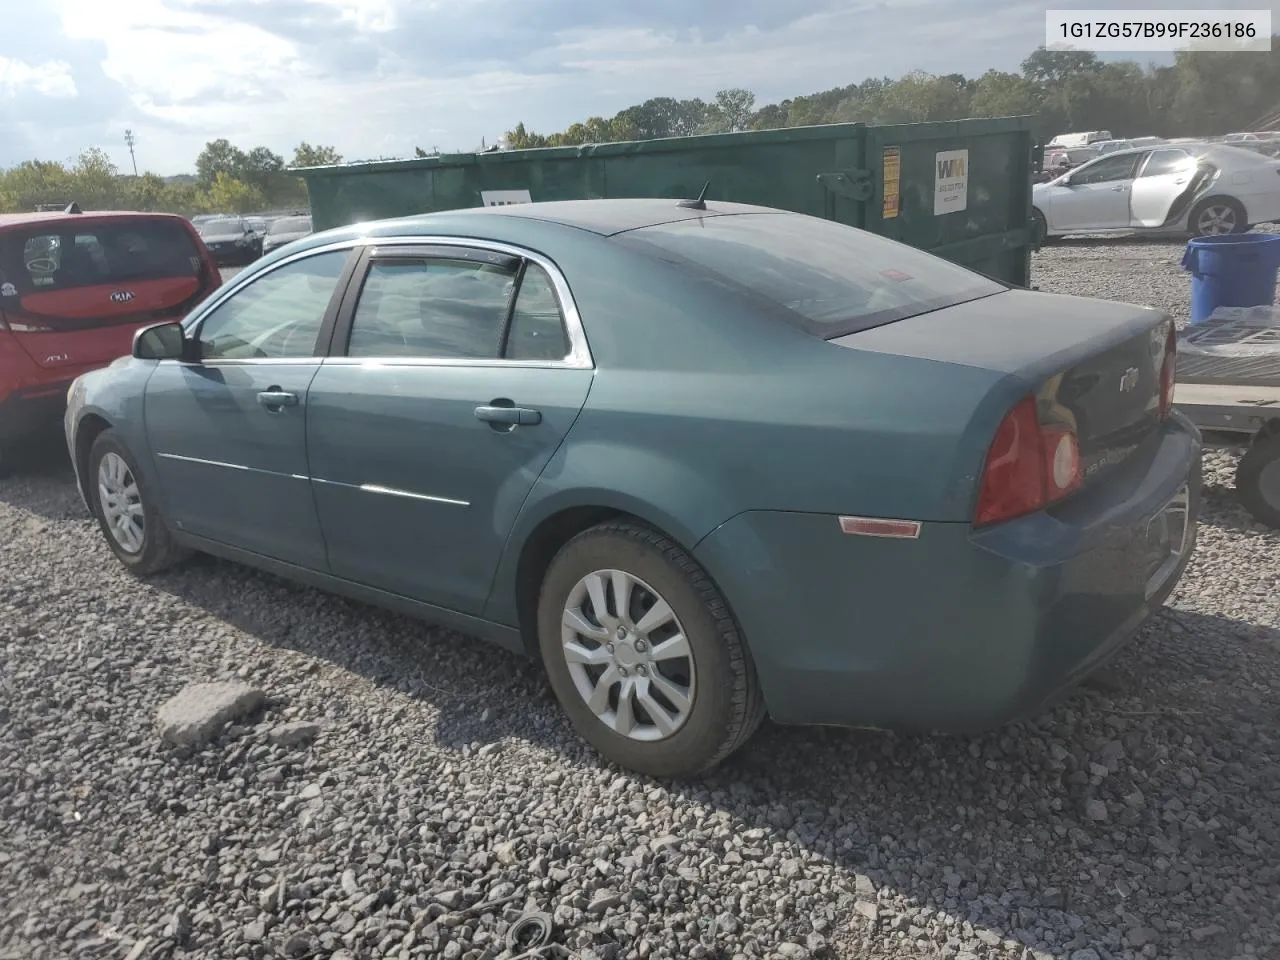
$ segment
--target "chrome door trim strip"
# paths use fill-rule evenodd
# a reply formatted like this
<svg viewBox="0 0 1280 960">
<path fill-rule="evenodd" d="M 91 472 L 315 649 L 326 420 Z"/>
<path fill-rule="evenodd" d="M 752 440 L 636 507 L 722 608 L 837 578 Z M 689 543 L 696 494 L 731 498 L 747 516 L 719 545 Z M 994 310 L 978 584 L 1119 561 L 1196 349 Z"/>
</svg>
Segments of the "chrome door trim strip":
<svg viewBox="0 0 1280 960">
<path fill-rule="evenodd" d="M 309 478 L 303 475 L 282 473 L 244 465 L 162 452 L 156 454 L 157 457 L 175 461 L 256 473 L 299 480 L 308 480 Z"/>
<path fill-rule="evenodd" d="M 500 241 L 490 241 L 468 237 L 432 235 L 363 236 L 310 248 L 283 258 L 268 269 L 251 277 L 250 283 L 296 261 L 320 254 L 369 246 L 451 246 L 503 253 L 528 260 L 543 268 L 551 278 L 561 307 L 570 344 L 570 354 L 564 359 L 552 361 L 515 361 L 496 358 L 480 361 L 451 358 L 368 358 L 326 357 L 327 361 L 363 362 L 372 360 L 391 365 L 417 365 L 508 366 L 593 369 L 594 363 L 582 320 L 566 278 L 555 263 L 540 253 Z M 237 284 L 234 280 L 222 287 L 183 321 L 184 329 L 190 331 L 199 325 L 205 317 L 246 284 Z M 251 358 L 207 361 L 207 365 L 218 363 L 241 365 L 317 362 L 321 357 L 310 356 L 303 358 Z M 397 360 L 420 359 L 422 364 L 399 364 Z M 163 360 L 159 363 L 183 363 L 175 360 Z"/>
<path fill-rule="evenodd" d="M 430 495 L 369 483 L 354 484 L 318 478 L 311 478 L 315 483 L 346 488 L 372 494 L 384 495 L 435 503 L 465 507 L 472 506 L 469 501 Z"/>
</svg>

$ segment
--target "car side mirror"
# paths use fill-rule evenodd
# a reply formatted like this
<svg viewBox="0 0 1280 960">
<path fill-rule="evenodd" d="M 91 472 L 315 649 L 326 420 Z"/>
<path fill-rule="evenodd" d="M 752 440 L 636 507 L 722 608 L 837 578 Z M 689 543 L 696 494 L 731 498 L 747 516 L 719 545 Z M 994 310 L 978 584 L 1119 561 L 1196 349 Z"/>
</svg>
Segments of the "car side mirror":
<svg viewBox="0 0 1280 960">
<path fill-rule="evenodd" d="M 178 322 L 164 322 L 144 328 L 135 335 L 132 350 L 132 356 L 137 359 L 150 360 L 187 360 L 191 351 L 182 325 Z"/>
</svg>

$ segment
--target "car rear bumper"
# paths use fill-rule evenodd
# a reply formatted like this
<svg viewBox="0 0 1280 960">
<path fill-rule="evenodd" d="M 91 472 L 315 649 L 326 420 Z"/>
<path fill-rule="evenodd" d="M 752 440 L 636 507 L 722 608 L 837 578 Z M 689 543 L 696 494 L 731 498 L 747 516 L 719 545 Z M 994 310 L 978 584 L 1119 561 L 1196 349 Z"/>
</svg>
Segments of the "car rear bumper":
<svg viewBox="0 0 1280 960">
<path fill-rule="evenodd" d="M 1200 439 L 1191 423 L 1178 415 L 1102 482 L 1051 511 L 977 531 L 966 523 L 926 523 L 918 540 L 843 535 L 836 516 L 757 511 L 739 515 L 703 539 L 694 552 L 725 593 L 738 618 L 754 658 L 771 716 L 778 722 L 971 733 L 1037 712 L 1118 650 L 1174 589 L 1193 550 L 1200 497 Z M 1186 534 L 1176 558 L 1147 540 L 1151 521 L 1186 489 Z"/>
</svg>

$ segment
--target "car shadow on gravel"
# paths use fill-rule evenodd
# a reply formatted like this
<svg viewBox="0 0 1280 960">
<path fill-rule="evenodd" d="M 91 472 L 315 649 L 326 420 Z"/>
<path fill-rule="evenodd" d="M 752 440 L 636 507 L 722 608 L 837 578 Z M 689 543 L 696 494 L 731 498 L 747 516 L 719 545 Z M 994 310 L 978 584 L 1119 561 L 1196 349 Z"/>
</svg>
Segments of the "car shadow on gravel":
<svg viewBox="0 0 1280 960">
<path fill-rule="evenodd" d="M 66 447 L 60 435 L 43 435 L 6 450 L 5 472 L 0 477 L 0 501 L 51 520 L 62 520 L 80 516 L 88 517 L 75 490 L 75 478 Z M 65 494 L 69 486 L 73 495 L 69 500 Z"/>
<path fill-rule="evenodd" d="M 1046 958 L 1094 948 L 1102 959 L 1143 956 L 1142 947 L 1158 944 L 1158 956 L 1232 957 L 1271 923 L 1271 893 L 1280 881 L 1274 853 L 1280 841 L 1280 741 L 1277 737 L 1280 631 L 1186 610 L 1165 609 L 1111 665 L 1062 704 L 1041 716 L 976 737 L 910 736 L 767 726 L 737 755 L 701 783 L 658 784 L 636 777 L 637 789 L 669 791 L 706 812 L 729 814 L 763 869 L 780 869 L 779 842 L 796 851 L 785 867 L 800 886 L 825 861 L 847 880 L 839 897 L 838 952 L 870 949 L 872 928 L 904 941 L 928 942 L 927 924 L 951 927 L 959 952 L 1041 950 Z M 572 766 L 608 768 L 573 736 L 535 663 L 476 640 L 204 557 L 151 583 L 274 646 L 295 651 L 419 702 L 438 747 L 471 757 L 486 744 L 513 738 L 554 752 Z"/>
</svg>

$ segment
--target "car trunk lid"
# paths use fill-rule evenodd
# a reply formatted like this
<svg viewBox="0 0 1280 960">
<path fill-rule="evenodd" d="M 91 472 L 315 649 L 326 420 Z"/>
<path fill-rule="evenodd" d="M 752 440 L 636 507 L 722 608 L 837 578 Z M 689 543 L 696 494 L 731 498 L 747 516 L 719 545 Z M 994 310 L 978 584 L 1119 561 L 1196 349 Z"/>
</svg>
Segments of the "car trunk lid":
<svg viewBox="0 0 1280 960">
<path fill-rule="evenodd" d="M 842 347 L 902 355 L 981 368 L 1015 377 L 1037 396 L 1040 416 L 1074 427 L 1079 443 L 1082 469 L 1086 485 L 1129 456 L 1161 423 L 1161 372 L 1172 321 L 1160 311 L 1140 306 L 1011 289 L 1001 294 L 891 323 L 828 341 Z"/>
<path fill-rule="evenodd" d="M 133 333 L 142 325 L 183 316 L 220 282 L 186 226 L 175 217 L 121 217 L 113 218 L 69 217 L 38 223 L 0 236 L 0 320 L 31 359 L 41 367 L 76 367 L 105 362 L 130 351 Z"/>
</svg>

